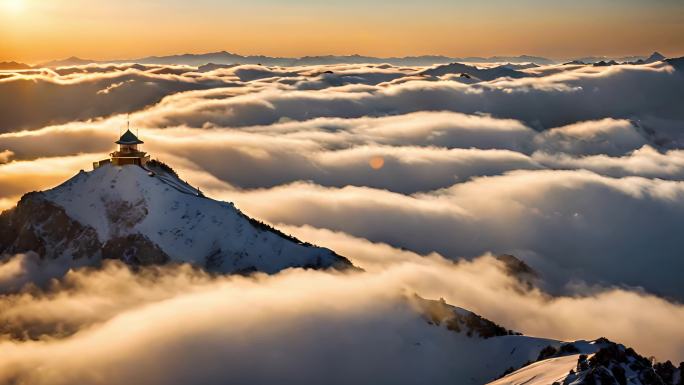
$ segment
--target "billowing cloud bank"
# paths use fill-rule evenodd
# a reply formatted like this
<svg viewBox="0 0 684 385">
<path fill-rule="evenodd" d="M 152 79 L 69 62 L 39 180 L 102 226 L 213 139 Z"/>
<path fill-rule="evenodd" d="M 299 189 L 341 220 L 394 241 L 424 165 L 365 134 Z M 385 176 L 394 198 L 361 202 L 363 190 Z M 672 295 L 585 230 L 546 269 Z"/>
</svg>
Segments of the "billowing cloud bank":
<svg viewBox="0 0 684 385">
<path fill-rule="evenodd" d="M 460 75 L 468 67 L 397 67 L 389 65 L 340 65 L 288 68 L 244 66 L 202 68 L 124 65 L 63 68 L 42 73 L 12 72 L 0 78 L 0 208 L 10 208 L 23 193 L 52 186 L 106 155 L 130 111 L 132 127 L 139 128 L 147 151 L 166 162 L 210 196 L 233 201 L 249 214 L 278 225 L 302 238 L 337 250 L 368 271 L 353 276 L 295 271 L 258 279 L 209 277 L 183 269 L 137 277 L 116 266 L 107 267 L 113 282 L 103 273 L 73 273 L 51 294 L 6 294 L 1 300 L 6 333 L 33 332 L 55 341 L 0 341 L 10 354 L 0 375 L 41 383 L 41 375 L 67 366 L 86 378 L 92 373 L 110 373 L 120 383 L 143 373 L 135 367 L 170 363 L 178 372 L 146 371 L 148 383 L 170 383 L 201 367 L 208 383 L 230 369 L 238 380 L 260 371 L 244 362 L 294 344 L 297 350 L 281 369 L 327 367 L 318 357 L 339 358 L 313 341 L 325 339 L 342 354 L 385 348 L 388 359 L 412 357 L 410 345 L 425 331 L 403 296 L 408 292 L 446 300 L 525 333 L 560 339 L 594 338 L 604 335 L 661 358 L 684 359 L 684 333 L 676 322 L 684 316 L 683 241 L 679 233 L 684 216 L 684 155 L 681 132 L 684 122 L 684 74 L 663 62 L 638 66 L 551 66 L 517 71 L 515 77 L 494 77 L 488 81 Z M 531 289 L 506 274 L 487 253 L 516 255 L 542 274 L 538 289 Z M 39 273 L 22 259 L 1 266 L 1 287 L 9 293 Z M 437 368 L 445 344 L 425 356 L 437 361 L 413 363 L 431 369 L 436 383 L 449 377 Z M 184 333 L 170 325 L 158 328 L 148 322 L 167 319 L 189 326 Z M 28 369 L 45 357 L 57 357 L 40 372 L 30 374 Z M 235 366 L 220 366 L 210 359 L 216 355 L 235 357 Z M 77 357 L 101 345 L 89 368 Z M 405 340 L 396 341 L 381 331 L 402 329 Z M 175 349 L 150 348 L 148 341 L 162 341 Z M 106 336 L 131 329 L 128 337 L 114 341 Z M 196 300 L 217 311 L 214 316 L 192 304 Z M 69 383 L 73 378 L 51 376 L 55 383 Z M 364 374 L 348 371 L 347 383 Z M 289 295 L 302 305 L 287 307 Z M 264 320 L 283 320 L 279 325 L 263 325 Z M 54 309 L 37 315 L 33 308 Z M 398 370 L 395 384 L 407 374 Z M 307 333 L 294 325 L 308 324 Z M 240 363 L 246 372 L 234 372 Z"/>
<path fill-rule="evenodd" d="M 482 384 L 486 373 L 503 371 L 508 350 L 495 355 L 499 341 L 471 338 L 428 324 L 407 299 L 411 294 L 436 295 L 471 308 L 476 308 L 534 335 L 553 335 L 570 339 L 606 335 L 661 357 L 682 357 L 684 350 L 679 321 L 684 314 L 683 308 L 649 295 L 615 289 L 579 297 L 551 297 L 511 277 L 502 264 L 489 256 L 456 265 L 436 255 L 424 256 L 322 230 L 305 228 L 291 229 L 302 234 L 315 235 L 327 245 L 337 246 L 368 272 L 349 274 L 292 270 L 274 276 L 238 277 L 212 277 L 184 266 L 139 271 L 135 274 L 117 263 L 107 264 L 103 270 L 71 272 L 47 292 L 35 290 L 3 296 L 0 301 L 2 332 L 11 335 L 0 340 L 4 354 L 0 366 L 0 380 L 42 384 L 115 384 L 138 380 L 149 384 L 216 383 L 272 383 L 284 378 L 306 384 L 366 382 L 417 383 L 453 383 L 454 378 L 466 378 Z M 0 269 L 3 282 L 36 272 L 30 256 L 18 256 Z M 647 336 L 641 330 L 652 330 Z"/>
</svg>

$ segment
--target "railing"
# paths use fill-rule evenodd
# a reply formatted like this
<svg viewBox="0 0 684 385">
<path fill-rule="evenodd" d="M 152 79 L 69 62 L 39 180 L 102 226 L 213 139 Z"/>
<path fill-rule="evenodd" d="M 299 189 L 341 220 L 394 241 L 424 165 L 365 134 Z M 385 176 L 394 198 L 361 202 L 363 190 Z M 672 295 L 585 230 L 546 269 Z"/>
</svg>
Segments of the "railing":
<svg viewBox="0 0 684 385">
<path fill-rule="evenodd" d="M 109 154 L 113 158 L 143 158 L 146 156 L 146 152 L 134 151 L 136 152 L 124 152 L 119 151 L 115 152 Z"/>
</svg>

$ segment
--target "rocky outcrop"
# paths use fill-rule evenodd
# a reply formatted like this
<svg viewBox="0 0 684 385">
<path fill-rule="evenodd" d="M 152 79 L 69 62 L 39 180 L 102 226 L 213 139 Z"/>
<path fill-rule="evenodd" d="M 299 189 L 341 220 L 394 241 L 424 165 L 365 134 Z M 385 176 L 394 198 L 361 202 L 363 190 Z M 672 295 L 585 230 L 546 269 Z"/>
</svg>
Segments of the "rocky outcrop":
<svg viewBox="0 0 684 385">
<path fill-rule="evenodd" d="M 102 247 L 102 257 L 106 259 L 119 259 L 130 265 L 148 265 L 163 264 L 170 261 L 170 257 L 165 253 L 155 244 L 141 234 L 129 234 L 129 235 L 108 240 Z"/>
<path fill-rule="evenodd" d="M 91 258 L 119 259 L 131 265 L 141 265 L 162 264 L 168 262 L 169 258 L 158 246 L 142 235 L 138 234 L 130 234 L 108 240 L 104 244 L 98 239 L 97 232 L 91 226 L 85 226 L 69 217 L 64 209 L 45 199 L 41 193 L 30 193 L 23 196 L 17 206 L 0 214 L 0 255 L 10 255 L 34 251 L 42 258 L 51 259 L 70 257 L 74 259 Z M 129 227 L 145 216 L 144 210 L 124 202 L 108 212 L 108 219 L 123 227 Z"/>
<path fill-rule="evenodd" d="M 549 370 L 558 370 L 555 368 L 561 356 L 571 359 L 566 367 L 567 372 L 559 374 L 558 380 L 549 385 L 683 385 L 684 362 L 677 367 L 669 361 L 662 363 L 655 363 L 653 358 L 647 358 L 640 355 L 632 349 L 613 342 L 605 338 L 600 338 L 594 341 L 577 341 L 573 343 L 565 343 L 559 346 L 548 346 L 541 350 L 536 361 L 530 361 L 518 370 L 511 368 L 504 373 L 504 377 L 493 383 L 500 384 L 514 384 L 527 379 L 524 383 L 538 384 L 543 382 L 536 382 L 534 372 L 539 373 Z M 521 376 L 527 369 L 532 368 L 528 374 Z M 573 361 L 577 363 L 572 366 Z"/>
<path fill-rule="evenodd" d="M 443 325 L 449 330 L 459 333 L 464 333 L 469 337 L 489 338 L 494 337 L 512 335 L 520 335 L 520 333 L 507 329 L 472 312 L 449 305 L 443 299 L 437 300 L 428 300 L 415 296 L 414 301 L 423 315 L 430 324 L 439 325 Z"/>
<path fill-rule="evenodd" d="M 516 278 L 521 284 L 521 288 L 525 288 L 527 290 L 531 290 L 540 280 L 540 276 L 538 272 L 533 269 L 523 261 L 512 255 L 508 254 L 504 254 L 496 256 L 497 260 L 502 263 L 506 273 L 511 276 Z"/>
<path fill-rule="evenodd" d="M 93 257 L 99 255 L 101 245 L 96 232 L 92 227 L 82 225 L 68 216 L 64 209 L 45 199 L 41 193 L 29 193 L 23 197 L 15 208 L 3 212 L 0 216 L 0 255 L 4 254 L 8 255 L 32 251 L 44 258 L 53 259 L 69 254 L 75 259 Z"/>
<path fill-rule="evenodd" d="M 133 203 L 122 200 L 111 200 L 105 205 L 107 218 L 109 223 L 110 231 L 114 234 L 122 233 L 124 234 L 130 231 L 135 225 L 143 220 L 148 213 L 143 199 Z"/>
<path fill-rule="evenodd" d="M 592 385 L 598 384 L 605 385 L 624 385 L 631 384 L 654 385 L 681 385 L 681 369 L 676 368 L 670 361 L 652 364 L 652 360 L 640 355 L 630 348 L 614 343 L 603 338 L 598 340 L 606 345 L 591 356 L 583 355 L 579 356 L 576 370 L 569 373 L 563 384 Z M 684 362 L 679 366 L 684 368 Z"/>
</svg>

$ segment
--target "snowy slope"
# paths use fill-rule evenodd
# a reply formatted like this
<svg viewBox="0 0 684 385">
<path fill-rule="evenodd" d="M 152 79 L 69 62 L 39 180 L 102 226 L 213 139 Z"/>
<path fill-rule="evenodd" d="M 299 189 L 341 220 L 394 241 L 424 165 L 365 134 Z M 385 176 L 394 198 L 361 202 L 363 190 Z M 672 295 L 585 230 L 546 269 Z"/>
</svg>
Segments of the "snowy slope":
<svg viewBox="0 0 684 385">
<path fill-rule="evenodd" d="M 502 374 L 510 367 L 518 367 L 535 358 L 544 347 L 558 342 L 553 340 L 517 335 L 501 336 L 484 339 L 476 336 L 469 336 L 465 331 L 457 332 L 440 327 L 426 331 L 424 339 L 419 342 L 417 348 L 429 352 L 439 349 L 444 351 L 445 367 L 449 367 L 452 372 L 451 376 L 454 380 L 453 384 L 481 385 L 489 382 Z M 417 380 L 416 384 L 425 383 Z M 434 353 L 427 356 L 435 357 Z"/>
<path fill-rule="evenodd" d="M 348 261 L 329 250 L 304 244 L 245 216 L 230 203 L 217 201 L 203 197 L 197 190 L 169 172 L 159 169 L 152 172 L 137 166 L 118 167 L 107 165 L 90 172 L 81 172 L 56 188 L 25 197 L 19 205 L 44 200 L 86 229 L 94 229 L 104 258 L 116 258 L 131 262 L 186 262 L 221 272 L 243 272 L 256 270 L 271 273 L 290 267 L 312 267 L 319 268 L 351 266 Z M 78 246 L 71 246 L 53 257 L 61 257 L 66 253 L 75 253 Z M 31 227 L 36 228 L 36 238 L 47 236 L 39 231 L 44 226 L 33 223 Z M 55 249 L 50 242 L 40 240 L 45 249 Z M 65 243 L 69 239 L 57 243 Z"/>
<path fill-rule="evenodd" d="M 654 364 L 631 349 L 603 338 L 592 341 L 581 340 L 569 342 L 525 336 L 506 329 L 469 311 L 446 304 L 443 300 L 431 301 L 416 297 L 417 306 L 429 324 L 436 326 L 420 344 L 423 349 L 435 349 L 438 344 L 451 359 L 443 364 L 452 369 L 455 384 L 519 385 L 679 385 L 684 362 L 677 368 L 669 362 Z M 430 383 L 428 380 L 415 383 Z"/>
<path fill-rule="evenodd" d="M 681 385 L 682 374 L 684 370 L 684 362 L 677 367 L 670 362 L 653 364 L 649 359 L 641 356 L 632 349 L 603 338 L 590 343 L 579 341 L 571 344 L 579 349 L 573 354 L 556 353 L 550 358 L 539 360 L 488 384 L 489 385 L 550 385 L 554 384 L 575 385 Z"/>
<path fill-rule="evenodd" d="M 492 382 L 488 385 L 545 385 L 556 383 L 562 383 L 570 371 L 576 367 L 579 354 L 554 358 L 537 362 L 527 366 L 498 380 Z"/>
<path fill-rule="evenodd" d="M 413 300 L 427 323 L 431 325 L 416 346 L 427 357 L 441 356 L 434 350 L 442 350 L 444 358 L 444 366 L 450 369 L 455 384 L 482 385 L 498 377 L 511 368 L 518 368 L 537 359 L 541 351 L 549 346 L 560 347 L 564 342 L 550 339 L 525 336 L 502 327 L 467 310 L 449 305 L 442 300 L 436 301 L 414 297 Z M 424 379 L 415 383 L 430 383 Z"/>
</svg>

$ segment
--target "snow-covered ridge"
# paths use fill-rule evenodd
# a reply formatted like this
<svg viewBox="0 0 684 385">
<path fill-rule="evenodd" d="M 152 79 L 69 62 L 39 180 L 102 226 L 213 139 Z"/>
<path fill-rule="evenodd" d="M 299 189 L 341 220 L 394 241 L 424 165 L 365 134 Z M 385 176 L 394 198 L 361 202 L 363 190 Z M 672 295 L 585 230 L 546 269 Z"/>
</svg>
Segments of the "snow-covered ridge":
<svg viewBox="0 0 684 385">
<path fill-rule="evenodd" d="M 219 272 L 239 272 L 258 271 L 273 273 L 289 267 L 305 267 L 322 268 L 351 266 L 349 261 L 330 250 L 303 243 L 244 215 L 231 203 L 217 201 L 204 197 L 198 190 L 171 173 L 160 168 L 146 169 L 136 166 L 119 167 L 107 165 L 90 172 L 83 171 L 59 186 L 41 193 L 29 194 L 19 205 L 27 205 L 29 201 L 44 201 L 43 205 L 54 206 L 84 228 L 91 229 L 101 247 L 98 255 L 88 255 L 94 258 L 116 258 L 132 263 L 185 262 Z M 79 250 L 76 245 L 51 256 L 73 258 Z M 23 227 L 37 230 L 42 226 L 24 223 Z M 0 253 L 8 251 L 8 245 L 0 243 Z M 58 243 L 69 243 L 69 239 L 61 239 Z"/>
<path fill-rule="evenodd" d="M 443 300 L 427 300 L 414 295 L 413 301 L 428 324 L 453 333 L 455 355 L 463 366 L 458 369 L 469 375 L 456 377 L 456 383 L 469 384 L 510 385 L 681 385 L 684 362 L 678 367 L 669 362 L 655 364 L 632 349 L 603 338 L 591 341 L 579 340 L 570 342 L 526 336 L 510 330 L 467 310 L 449 305 Z"/>
<path fill-rule="evenodd" d="M 537 361 L 524 366 L 518 370 L 488 384 L 489 385 L 597 385 L 679 385 L 683 384 L 684 362 L 677 367 L 669 361 L 662 363 L 653 363 L 651 359 L 641 356 L 632 349 L 603 338 L 591 342 L 579 341 L 563 345 L 559 350 L 550 346 L 541 351 Z"/>
</svg>

